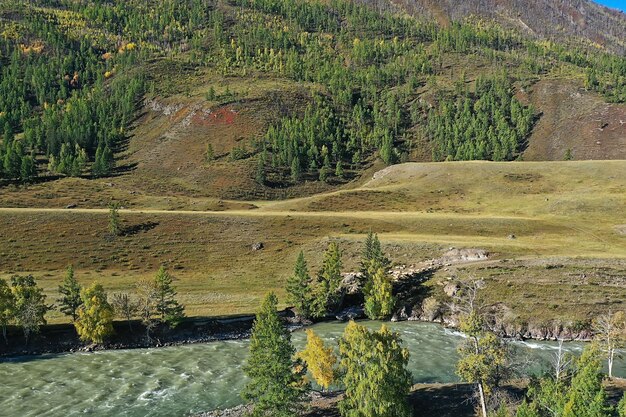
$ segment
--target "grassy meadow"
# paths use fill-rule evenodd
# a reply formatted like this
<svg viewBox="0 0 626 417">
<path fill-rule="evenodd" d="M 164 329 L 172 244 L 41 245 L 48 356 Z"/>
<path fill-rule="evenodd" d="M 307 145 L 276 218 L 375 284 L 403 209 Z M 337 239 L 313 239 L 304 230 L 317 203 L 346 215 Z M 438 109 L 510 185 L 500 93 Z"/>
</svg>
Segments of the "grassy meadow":
<svg viewBox="0 0 626 417">
<path fill-rule="evenodd" d="M 361 242 L 369 229 L 378 232 L 388 254 L 398 264 L 411 264 L 438 257 L 451 246 L 488 249 L 493 260 L 486 264 L 455 266 L 438 271 L 427 284 L 437 293 L 448 277 L 487 277 L 493 284 L 487 294 L 491 302 L 503 302 L 523 319 L 535 312 L 546 320 L 561 316 L 584 321 L 590 313 L 609 305 L 622 304 L 626 289 L 626 161 L 579 161 L 575 162 L 523 162 L 517 163 L 463 162 L 434 164 L 416 163 L 393 166 L 355 182 L 340 191 L 284 201 L 255 201 L 239 202 L 201 197 L 136 195 L 118 185 L 100 187 L 128 198 L 127 207 L 120 212 L 126 234 L 112 239 L 107 233 L 108 211 L 102 208 L 65 209 L 56 199 L 43 208 L 6 208 L 0 210 L 0 269 L 2 276 L 32 273 L 45 288 L 50 301 L 56 299 L 56 289 L 68 264 L 73 264 L 82 283 L 98 280 L 111 292 L 130 290 L 136 280 L 153 274 L 162 263 L 174 274 L 179 294 L 190 315 L 215 315 L 253 312 L 266 291 L 274 290 L 283 295 L 282 287 L 300 250 L 304 250 L 313 272 L 320 265 L 322 251 L 331 239 L 338 239 L 345 251 L 344 271 L 356 270 Z M 85 200 L 95 198 L 100 188 L 89 189 L 90 180 L 73 179 L 72 189 L 83 186 Z M 51 322 L 66 320 L 57 313 L 50 313 Z M 253 252 L 251 245 L 263 241 L 264 249 Z M 13 205 L 2 200 L 3 207 Z"/>
</svg>

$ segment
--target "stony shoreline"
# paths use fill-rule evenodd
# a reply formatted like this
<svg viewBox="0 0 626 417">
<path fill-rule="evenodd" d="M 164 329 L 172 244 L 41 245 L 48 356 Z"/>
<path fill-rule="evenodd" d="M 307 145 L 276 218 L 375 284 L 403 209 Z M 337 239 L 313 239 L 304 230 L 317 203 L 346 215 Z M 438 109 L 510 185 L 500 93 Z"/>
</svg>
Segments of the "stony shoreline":
<svg viewBox="0 0 626 417">
<path fill-rule="evenodd" d="M 249 338 L 255 315 L 233 315 L 218 317 L 194 317 L 186 319 L 174 330 L 161 325 L 152 333 L 150 341 L 146 337 L 144 327 L 137 320 L 130 323 L 114 322 L 115 334 L 108 343 L 97 345 L 86 345 L 79 340 L 73 326 L 69 324 L 43 326 L 40 331 L 26 347 L 21 330 L 9 327 L 9 345 L 0 343 L 0 358 L 20 356 L 107 350 L 162 347 L 228 340 L 236 340 Z M 446 314 L 445 305 L 427 306 L 428 299 L 423 299 L 421 292 L 423 283 L 433 271 L 454 264 L 483 261 L 488 260 L 489 254 L 482 249 L 450 249 L 443 257 L 412 265 L 398 265 L 389 272 L 394 281 L 394 290 L 398 298 L 397 309 L 390 321 L 414 321 L 435 323 L 450 328 L 455 328 L 459 325 L 456 317 Z M 556 321 L 542 324 L 528 323 L 492 323 L 492 330 L 504 338 L 519 340 L 539 340 L 590 341 L 593 335 L 588 328 L 575 328 Z M 320 321 L 343 321 L 365 319 L 362 291 L 360 287 L 360 273 L 343 273 L 344 307 L 339 313 L 329 315 Z M 286 309 L 279 313 L 293 330 L 305 327 L 313 323 L 300 321 L 292 310 Z M 450 280 L 442 290 L 449 297 L 459 290 L 459 283 Z M 507 308 L 503 305 L 492 306 L 493 317 Z"/>
<path fill-rule="evenodd" d="M 0 343 L 0 358 L 7 358 L 23 356 L 96 351 L 147 348 L 155 348 L 221 341 L 246 339 L 250 337 L 254 315 L 214 318 L 189 318 L 174 330 L 163 327 L 156 329 L 150 341 L 147 340 L 143 331 L 130 332 L 126 323 L 115 322 L 116 336 L 108 343 L 96 345 L 92 344 L 87 345 L 79 340 L 72 325 L 61 325 L 45 326 L 39 334 L 35 336 L 28 346 L 24 345 L 23 337 L 17 329 L 10 329 L 8 345 Z M 497 325 L 492 328 L 500 336 L 507 339 L 518 340 L 556 341 L 556 340 L 589 342 L 593 336 L 592 332 L 586 329 L 572 330 L 561 324 L 556 323 L 548 326 L 531 326 Z M 451 329 L 457 328 L 458 323 L 454 318 L 441 316 L 429 320 L 414 306 L 415 313 L 401 317 L 397 313 L 391 321 L 409 321 L 438 324 Z M 356 306 L 346 308 L 339 313 L 316 322 L 324 322 L 356 320 L 366 319 L 363 308 Z M 298 330 L 313 324 L 313 322 L 303 322 L 297 319 L 291 310 L 287 309 L 280 312 L 287 322 L 290 330 Z M 140 324 L 135 323 L 133 328 L 140 329 Z"/>
</svg>

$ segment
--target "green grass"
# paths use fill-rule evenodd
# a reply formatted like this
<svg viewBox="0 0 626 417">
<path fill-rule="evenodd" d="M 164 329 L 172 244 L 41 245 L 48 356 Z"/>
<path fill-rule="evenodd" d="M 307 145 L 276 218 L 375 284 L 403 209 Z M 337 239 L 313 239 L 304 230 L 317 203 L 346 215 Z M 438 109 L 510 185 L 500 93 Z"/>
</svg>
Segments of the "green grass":
<svg viewBox="0 0 626 417">
<path fill-rule="evenodd" d="M 101 281 L 109 291 L 129 290 L 137 279 L 154 274 L 161 263 L 174 273 L 180 296 L 190 315 L 209 315 L 253 312 L 266 291 L 275 290 L 282 296 L 284 282 L 291 272 L 297 253 L 303 249 L 315 271 L 329 239 L 339 239 L 345 250 L 345 270 L 356 270 L 362 239 L 369 229 L 378 232 L 390 257 L 397 263 L 410 264 L 439 256 L 450 246 L 488 249 L 495 259 L 520 259 L 521 263 L 549 259 L 567 259 L 572 268 L 583 268 L 588 276 L 599 268 L 619 268 L 626 256 L 626 237 L 618 226 L 626 223 L 625 161 L 595 162 L 406 164 L 387 168 L 359 187 L 317 196 L 277 202 L 236 202 L 180 196 L 129 195 L 131 209 L 120 212 L 126 227 L 150 226 L 134 234 L 113 239 L 107 238 L 107 209 L 0 210 L 0 217 L 4 226 L 0 231 L 0 273 L 6 277 L 14 273 L 34 273 L 52 300 L 66 264 L 73 263 L 81 282 Z M 622 294 L 621 281 L 599 278 L 591 283 L 578 284 L 558 270 L 528 269 L 524 263 L 517 267 L 517 280 L 510 284 L 494 277 L 489 299 L 506 303 L 524 317 L 535 308 L 545 320 L 562 316 L 571 319 L 584 319 L 588 313 L 607 306 L 606 297 Z M 101 190 L 122 195 L 128 191 L 118 185 Z M 84 199 L 95 199 L 100 191 L 84 188 Z M 265 249 L 252 252 L 251 244 L 263 241 Z M 475 276 L 490 276 L 492 270 L 475 270 Z M 590 295 L 584 303 L 579 300 L 581 288 Z M 432 285 L 447 277 L 436 275 Z M 533 277 L 547 279 L 540 286 Z M 51 315 L 52 322 L 63 319 L 57 315 Z M 182 211 L 170 213 L 171 205 Z M 57 193 L 63 192 L 61 181 Z"/>
</svg>

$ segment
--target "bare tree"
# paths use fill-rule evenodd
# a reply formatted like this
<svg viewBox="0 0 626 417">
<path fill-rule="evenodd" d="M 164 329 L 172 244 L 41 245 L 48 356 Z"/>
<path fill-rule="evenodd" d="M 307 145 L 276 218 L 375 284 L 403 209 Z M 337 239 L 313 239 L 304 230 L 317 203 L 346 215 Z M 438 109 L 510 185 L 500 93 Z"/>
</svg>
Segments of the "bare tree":
<svg viewBox="0 0 626 417">
<path fill-rule="evenodd" d="M 460 290 L 455 293 L 452 297 L 452 302 L 448 304 L 450 311 L 454 314 L 461 316 L 469 316 L 473 313 L 478 313 L 483 314 L 485 307 L 483 302 L 479 298 L 479 291 L 484 288 L 485 284 L 483 280 L 473 280 L 471 281 L 462 283 Z"/>
<path fill-rule="evenodd" d="M 555 380 L 558 383 L 564 376 L 572 363 L 572 356 L 567 353 L 563 348 L 564 341 L 560 338 L 558 341 L 558 349 L 553 355 L 552 361 L 552 365 L 554 370 Z"/>
<path fill-rule="evenodd" d="M 147 341 L 151 340 L 150 332 L 157 326 L 158 322 L 157 314 L 158 312 L 157 306 L 158 298 L 158 290 L 153 280 L 142 279 L 136 285 L 136 289 L 138 300 L 138 313 L 142 323 L 145 328 Z"/>
<path fill-rule="evenodd" d="M 120 293 L 116 294 L 113 294 L 111 303 L 114 309 L 117 316 L 123 318 L 127 321 L 130 330 L 132 333 L 132 328 L 131 321 L 139 309 L 139 303 L 131 298 L 128 294 L 124 293 Z"/>
<path fill-rule="evenodd" d="M 612 372 L 615 357 L 619 348 L 621 348 L 626 343 L 626 315 L 623 311 L 613 313 L 610 310 L 607 314 L 599 316 L 594 320 L 593 327 L 596 334 L 595 337 L 598 342 L 605 353 L 607 358 L 608 364 L 609 377 L 613 377 Z"/>
</svg>

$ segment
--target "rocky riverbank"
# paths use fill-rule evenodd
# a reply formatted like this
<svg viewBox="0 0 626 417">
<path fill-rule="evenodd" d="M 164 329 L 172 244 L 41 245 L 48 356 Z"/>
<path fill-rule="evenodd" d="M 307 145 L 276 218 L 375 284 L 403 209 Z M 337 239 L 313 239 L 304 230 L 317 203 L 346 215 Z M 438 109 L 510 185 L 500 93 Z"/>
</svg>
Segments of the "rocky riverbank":
<svg viewBox="0 0 626 417">
<path fill-rule="evenodd" d="M 249 337 L 254 319 L 254 315 L 235 315 L 211 318 L 203 317 L 188 318 L 173 330 L 163 326 L 157 327 L 147 339 L 144 327 L 138 321 L 114 323 L 115 335 L 108 343 L 97 345 L 87 345 L 80 341 L 73 326 L 69 324 L 43 326 L 39 334 L 33 335 L 27 345 L 19 328 L 9 327 L 8 332 L 9 344 L 0 344 L 0 357 L 83 351 L 158 347 L 226 340 L 241 339 Z M 450 311 L 447 304 L 460 289 L 460 283 L 451 280 L 442 284 L 442 297 L 429 296 L 423 285 L 436 270 L 460 263 L 487 261 L 490 256 L 486 251 L 479 249 L 450 249 L 442 257 L 411 265 L 397 265 L 390 271 L 397 300 L 397 308 L 391 321 L 415 321 L 432 322 L 453 328 L 458 327 L 458 319 Z M 502 337 L 513 339 L 588 341 L 593 335 L 589 328 L 576 323 L 566 323 L 554 321 L 546 323 L 521 323 L 505 319 L 512 316 L 504 303 L 491 306 L 492 329 Z M 344 273 L 343 278 L 343 308 L 338 313 L 326 316 L 322 321 L 365 319 L 360 273 Z M 286 309 L 280 313 L 292 328 L 300 328 L 312 323 L 300 321 L 292 310 Z"/>
<path fill-rule="evenodd" d="M 0 343 L 0 356 L 5 357 L 86 351 L 93 351 L 115 349 L 126 349 L 160 347 L 217 341 L 243 339 L 249 337 L 254 319 L 254 315 L 239 315 L 233 316 L 210 318 L 187 318 L 173 330 L 165 326 L 160 326 L 154 329 L 148 339 L 145 329 L 140 322 L 114 322 L 115 335 L 105 344 L 86 344 L 79 339 L 73 325 L 68 324 L 43 326 L 38 334 L 31 336 L 29 342 L 25 343 L 24 335 L 18 328 L 10 327 L 8 331 L 8 344 Z M 289 320 L 293 321 L 293 312 L 286 310 L 280 314 Z M 298 327 L 296 322 L 292 327 Z"/>
</svg>

